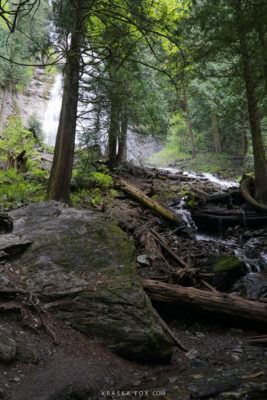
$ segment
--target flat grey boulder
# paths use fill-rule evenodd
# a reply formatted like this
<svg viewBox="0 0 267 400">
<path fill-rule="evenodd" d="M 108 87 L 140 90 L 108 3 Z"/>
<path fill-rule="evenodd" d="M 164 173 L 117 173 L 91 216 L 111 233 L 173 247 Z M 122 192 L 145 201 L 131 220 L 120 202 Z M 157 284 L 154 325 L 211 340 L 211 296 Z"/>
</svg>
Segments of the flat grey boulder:
<svg viewBox="0 0 267 400">
<path fill-rule="evenodd" d="M 142 362 L 167 362 L 171 356 L 171 345 L 161 326 L 150 302 L 143 289 L 142 282 L 136 268 L 134 248 L 126 234 L 120 230 L 114 221 L 98 213 L 70 208 L 53 201 L 28 206 L 10 213 L 14 221 L 13 234 L 21 239 L 32 243 L 20 257 L 21 275 L 31 289 L 36 292 L 41 300 L 45 303 L 45 307 L 57 317 L 67 322 L 73 327 L 92 338 L 98 343 L 107 347 L 119 355 Z"/>
</svg>

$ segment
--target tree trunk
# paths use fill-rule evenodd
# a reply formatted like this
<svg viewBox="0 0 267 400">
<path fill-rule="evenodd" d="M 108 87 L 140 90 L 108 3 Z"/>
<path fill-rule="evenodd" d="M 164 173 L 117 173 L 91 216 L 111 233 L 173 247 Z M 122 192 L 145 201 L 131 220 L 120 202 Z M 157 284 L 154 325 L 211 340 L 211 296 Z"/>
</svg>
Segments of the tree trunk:
<svg viewBox="0 0 267 400">
<path fill-rule="evenodd" d="M 211 111 L 211 120 L 213 131 L 214 145 L 215 153 L 217 154 L 221 153 L 221 152 L 220 133 L 218 123 L 217 116 L 215 112 L 213 111 Z"/>
<path fill-rule="evenodd" d="M 111 168 L 115 167 L 116 166 L 117 156 L 117 149 L 119 133 L 119 118 L 118 105 L 115 98 L 111 95 L 110 116 L 110 123 L 108 135 L 108 163 Z"/>
<path fill-rule="evenodd" d="M 259 23 L 257 26 L 257 30 L 258 34 L 259 42 L 261 45 L 262 54 L 263 66 L 263 73 L 265 84 L 265 91 L 267 94 L 267 42 L 265 38 L 265 35 L 264 26 Z"/>
<path fill-rule="evenodd" d="M 62 103 L 59 124 L 56 141 L 53 162 L 48 185 L 47 194 L 47 198 L 59 201 L 66 203 L 70 203 L 70 185 L 72 170 L 74 151 L 77 112 L 79 85 L 79 77 L 80 57 L 83 35 L 83 30 L 84 18 L 86 10 L 86 0 L 78 0 L 76 10 L 72 32 L 70 47 L 66 55 L 64 86 Z"/>
<path fill-rule="evenodd" d="M 185 304 L 200 309 L 210 312 L 234 317 L 234 319 L 255 321 L 256 322 L 267 323 L 267 304 L 261 302 L 253 301 L 241 298 L 241 297 L 229 295 L 225 293 L 214 292 L 196 289 L 191 287 L 185 287 L 146 279 L 143 281 L 144 287 L 149 297 L 154 300 L 181 305 Z"/>
<path fill-rule="evenodd" d="M 249 49 L 249 44 L 247 35 L 244 24 L 242 24 L 242 11 L 240 2 L 237 3 L 237 11 L 239 35 L 240 46 L 243 69 L 243 78 L 245 83 L 248 106 L 248 110 L 250 123 L 250 127 L 252 139 L 254 161 L 255 183 L 255 198 L 267 204 L 267 161 L 265 158 L 265 151 L 261 129 L 259 109 L 256 93 L 256 87 L 251 60 L 251 55 Z"/>
<path fill-rule="evenodd" d="M 189 110 L 188 101 L 186 90 L 184 87 L 184 100 L 187 117 L 188 130 L 189 130 L 190 137 L 192 149 L 192 158 L 194 158 L 196 157 L 196 153 L 194 140 L 192 128 L 191 123 Z"/>
<path fill-rule="evenodd" d="M 128 117 L 127 113 L 126 108 L 127 107 L 123 106 L 121 112 L 121 121 L 120 131 L 118 139 L 118 151 L 116 159 L 116 165 L 119 165 L 127 161 L 127 137 L 128 121 Z"/>
<path fill-rule="evenodd" d="M 241 114 L 240 122 L 241 126 L 241 130 L 242 148 L 242 165 L 244 169 L 246 166 L 246 160 L 248 149 L 248 141 L 247 132 L 245 124 L 245 119 L 243 114 Z"/>
</svg>

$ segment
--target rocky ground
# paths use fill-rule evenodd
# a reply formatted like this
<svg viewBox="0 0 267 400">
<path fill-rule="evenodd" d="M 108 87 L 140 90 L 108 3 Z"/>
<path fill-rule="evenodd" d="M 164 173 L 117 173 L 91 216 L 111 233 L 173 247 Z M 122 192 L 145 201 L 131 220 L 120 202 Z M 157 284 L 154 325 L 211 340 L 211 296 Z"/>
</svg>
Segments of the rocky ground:
<svg viewBox="0 0 267 400">
<path fill-rule="evenodd" d="M 5 333 L 11 340 L 7 345 L 6 362 L 0 364 L 0 398 L 16 400 L 95 399 L 134 399 L 159 398 L 176 400 L 197 399 L 267 399 L 267 346 L 252 345 L 250 337 L 266 333 L 265 327 L 211 315 L 189 308 L 154 303 L 155 307 L 177 337 L 188 350 L 184 351 L 177 347 L 174 351 L 171 363 L 166 365 L 139 364 L 127 361 L 100 347 L 65 323 L 56 320 L 48 314 L 43 328 L 35 329 L 29 326 L 18 309 L 11 311 L 1 309 L 1 328 L 0 335 Z M 137 249 L 137 259 L 141 276 L 166 282 L 190 285 L 205 289 L 195 271 L 214 264 L 214 255 L 221 257 L 239 255 L 241 248 L 243 260 L 252 268 L 253 276 L 259 274 L 258 269 L 263 269 L 266 252 L 266 229 L 264 225 L 252 228 L 238 224 L 229 228 L 225 226 L 215 229 L 216 238 L 212 240 L 197 240 L 194 231 L 185 224 L 184 228 L 173 226 L 150 212 L 119 189 L 119 195 L 112 207 L 102 210 L 117 220 L 121 228 L 129 234 Z M 177 204 L 177 200 L 186 197 L 187 202 L 201 205 L 206 203 L 208 196 L 221 192 L 220 188 L 206 181 L 197 183 L 195 179 L 184 177 L 169 180 L 166 176 L 142 175 L 128 170 L 119 174 L 151 196 L 166 204 Z M 173 274 L 174 269 L 178 271 L 180 267 L 150 234 L 152 229 L 157 232 L 164 241 L 192 270 L 192 274 Z M 20 269 L 12 262 L 2 261 L 1 271 L 10 281 L 26 285 L 20 278 Z M 226 285 L 229 292 L 242 290 L 229 284 L 229 280 L 210 280 L 209 284 L 215 286 Z M 248 275 L 244 271 L 246 264 L 240 263 L 235 282 Z M 266 279 L 258 289 L 257 298 L 266 298 Z M 44 328 L 47 324 L 59 339 L 59 345 L 54 345 L 52 336 Z M 16 341 L 17 351 L 15 357 L 12 339 Z M 249 293 L 255 294 L 255 287 Z M 222 204 L 227 208 L 230 204 Z"/>
</svg>

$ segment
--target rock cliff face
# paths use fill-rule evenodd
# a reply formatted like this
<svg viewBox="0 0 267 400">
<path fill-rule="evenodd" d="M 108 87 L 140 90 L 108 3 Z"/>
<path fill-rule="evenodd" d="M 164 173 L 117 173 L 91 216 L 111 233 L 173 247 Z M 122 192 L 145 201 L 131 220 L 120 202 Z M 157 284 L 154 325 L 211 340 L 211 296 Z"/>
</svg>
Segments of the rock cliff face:
<svg viewBox="0 0 267 400">
<path fill-rule="evenodd" d="M 20 239 L 32 242 L 19 259 L 21 267 L 21 275 L 31 289 L 36 292 L 47 308 L 59 318 L 67 322 L 73 327 L 92 338 L 98 343 L 107 347 L 121 356 L 143 362 L 167 362 L 171 355 L 171 346 L 160 325 L 149 300 L 143 290 L 142 282 L 136 268 L 134 248 L 127 236 L 118 227 L 113 221 L 100 214 L 65 207 L 61 204 L 52 201 L 29 206 L 9 213 L 14 220 L 13 234 L 1 235 L 0 239 L 7 239 L 9 235 L 15 236 Z"/>
<path fill-rule="evenodd" d="M 9 116 L 18 112 L 21 116 L 24 127 L 28 129 L 28 118 L 33 114 L 40 120 L 42 120 L 46 107 L 47 99 L 48 99 L 47 94 L 48 93 L 54 78 L 52 77 L 47 77 L 45 74 L 45 70 L 41 68 L 36 68 L 34 71 L 32 81 L 23 92 L 15 94 L 8 92 L 3 90 L 0 94 L 0 102 L 1 106 L 0 130 L 1 130 L 6 120 Z"/>
</svg>

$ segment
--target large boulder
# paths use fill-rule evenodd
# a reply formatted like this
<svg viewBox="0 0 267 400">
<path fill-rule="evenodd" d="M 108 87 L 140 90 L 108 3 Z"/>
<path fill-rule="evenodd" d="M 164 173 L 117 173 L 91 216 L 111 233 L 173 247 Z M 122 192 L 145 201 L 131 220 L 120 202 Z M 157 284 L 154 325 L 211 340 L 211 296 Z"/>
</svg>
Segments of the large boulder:
<svg viewBox="0 0 267 400">
<path fill-rule="evenodd" d="M 113 220 L 94 212 L 68 208 L 57 202 L 51 201 L 29 206 L 9 213 L 14 220 L 12 236 L 32 243 L 20 257 L 21 277 L 45 304 L 46 308 L 84 334 L 91 337 L 98 343 L 107 347 L 119 355 L 142 362 L 167 362 L 171 356 L 171 345 L 160 325 L 149 299 L 143 291 L 142 282 L 136 268 L 134 248 L 126 234 L 122 232 Z"/>
</svg>

